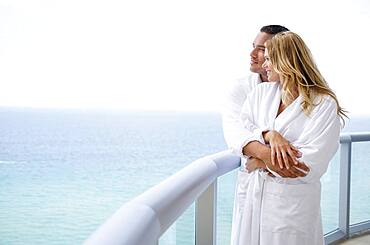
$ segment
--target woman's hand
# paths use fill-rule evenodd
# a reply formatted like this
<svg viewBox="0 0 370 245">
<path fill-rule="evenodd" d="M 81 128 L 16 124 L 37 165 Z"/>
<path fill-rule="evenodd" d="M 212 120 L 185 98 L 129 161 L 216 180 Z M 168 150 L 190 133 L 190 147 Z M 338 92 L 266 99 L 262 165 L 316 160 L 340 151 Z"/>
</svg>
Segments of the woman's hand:
<svg viewBox="0 0 370 245">
<path fill-rule="evenodd" d="M 291 166 L 291 162 L 292 162 L 296 165 L 300 164 L 299 163 L 297 159 L 302 156 L 301 155 L 301 154 L 297 148 L 292 145 L 279 133 L 273 130 L 265 132 L 264 131 L 263 135 L 265 142 L 269 144 L 271 149 L 271 162 L 273 166 L 275 166 L 277 161 L 281 169 L 285 166 L 289 170 Z"/>
</svg>

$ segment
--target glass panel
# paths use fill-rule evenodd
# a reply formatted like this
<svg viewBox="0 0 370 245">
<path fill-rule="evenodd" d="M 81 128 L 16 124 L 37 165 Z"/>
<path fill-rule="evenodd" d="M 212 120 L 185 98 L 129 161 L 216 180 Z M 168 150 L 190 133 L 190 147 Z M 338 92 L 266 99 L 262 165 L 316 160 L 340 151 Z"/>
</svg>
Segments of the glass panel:
<svg viewBox="0 0 370 245">
<path fill-rule="evenodd" d="M 162 236 L 159 241 L 159 245 L 190 245 L 195 244 L 195 204 L 191 205 L 184 213 Z"/>
<path fill-rule="evenodd" d="M 230 244 L 231 229 L 233 208 L 234 198 L 234 194 L 236 179 L 236 175 L 237 171 L 233 171 L 223 176 L 218 179 L 217 210 L 217 216 L 216 220 L 217 224 L 217 245 L 226 245 Z"/>
<path fill-rule="evenodd" d="M 322 210 L 322 218 L 323 224 L 324 234 L 334 230 L 338 228 L 339 224 L 338 225 L 339 213 L 339 182 L 340 162 L 339 158 L 340 152 L 339 148 L 336 154 L 330 163 L 327 171 L 321 180 L 322 184 L 321 206 Z"/>
<path fill-rule="evenodd" d="M 359 142 L 352 144 L 352 156 L 351 179 L 351 193 L 350 216 L 350 224 L 355 224 L 363 221 L 370 220 L 370 166 L 369 162 L 370 152 L 370 142 Z"/>
<path fill-rule="evenodd" d="M 338 228 L 339 200 L 339 165 L 340 167 L 339 158 L 339 149 L 338 151 L 330 163 L 327 172 L 322 178 L 322 198 L 321 202 L 322 210 L 322 216 L 324 233 L 327 233 Z M 231 228 L 235 186 L 236 178 L 236 170 L 224 176 L 219 178 L 218 184 L 217 211 L 217 244 L 225 245 L 230 243 Z"/>
</svg>

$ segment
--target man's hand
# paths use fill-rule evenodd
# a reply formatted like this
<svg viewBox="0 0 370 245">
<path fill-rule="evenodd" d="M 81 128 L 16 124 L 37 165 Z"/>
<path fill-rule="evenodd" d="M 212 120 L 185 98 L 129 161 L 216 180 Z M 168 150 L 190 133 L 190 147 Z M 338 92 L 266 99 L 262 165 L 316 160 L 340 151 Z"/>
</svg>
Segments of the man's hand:
<svg viewBox="0 0 370 245">
<path fill-rule="evenodd" d="M 290 169 L 286 169 L 286 168 L 281 169 L 276 165 L 272 165 L 271 162 L 267 164 L 261 160 L 256 158 L 251 157 L 253 158 L 248 159 L 247 166 L 246 164 L 246 169 L 249 173 L 255 170 L 260 168 L 265 169 L 267 169 L 266 165 L 269 165 L 268 168 L 277 173 L 282 177 L 287 178 L 291 178 L 304 177 L 309 170 L 309 168 L 303 163 L 299 162 L 298 165 L 293 165 Z M 270 171 L 269 176 L 273 177 L 274 176 Z"/>
<path fill-rule="evenodd" d="M 275 172 L 284 178 L 292 178 L 303 177 L 307 175 L 307 171 L 308 173 L 310 171 L 308 167 L 303 163 L 302 162 L 298 162 L 298 164 L 292 164 L 290 168 L 289 169 L 285 168 L 281 169 L 280 167 L 276 165 L 272 165 L 271 161 L 267 161 L 263 163 L 265 163 L 267 168 Z"/>
<path fill-rule="evenodd" d="M 253 158 L 248 159 L 246 166 L 246 170 L 250 173 L 257 169 L 262 168 L 262 169 L 266 169 L 266 165 L 265 164 L 262 160 L 255 158 L 251 157 Z"/>
</svg>

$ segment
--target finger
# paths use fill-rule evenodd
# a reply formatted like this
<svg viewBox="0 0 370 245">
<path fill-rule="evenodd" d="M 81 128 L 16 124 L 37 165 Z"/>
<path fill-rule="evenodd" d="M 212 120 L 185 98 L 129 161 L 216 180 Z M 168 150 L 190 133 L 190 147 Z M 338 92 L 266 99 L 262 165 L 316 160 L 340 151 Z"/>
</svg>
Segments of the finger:
<svg viewBox="0 0 370 245">
<path fill-rule="evenodd" d="M 291 176 L 291 174 L 287 169 L 283 168 L 284 169 L 277 169 L 276 172 L 282 177 L 287 178 Z"/>
<path fill-rule="evenodd" d="M 268 170 L 266 170 L 267 175 L 271 177 L 276 177 Z"/>
<path fill-rule="evenodd" d="M 295 157 L 298 158 L 302 157 L 302 153 L 298 152 L 293 149 L 292 150 L 292 151 Z"/>
<path fill-rule="evenodd" d="M 298 159 L 299 158 L 302 157 L 302 154 L 299 150 L 296 155 Z"/>
<path fill-rule="evenodd" d="M 288 157 L 285 151 L 280 152 L 282 153 L 283 162 L 284 162 L 286 168 L 289 169 L 290 167 L 290 166 L 289 162 Z"/>
<path fill-rule="evenodd" d="M 289 171 L 289 174 L 290 178 L 296 178 L 301 176 L 302 175 L 304 174 L 302 173 L 301 173 L 298 171 L 297 170 L 293 165 L 288 171 Z"/>
<path fill-rule="evenodd" d="M 286 175 L 287 174 L 282 171 L 275 171 L 278 175 L 284 178 L 289 177 Z"/>
<path fill-rule="evenodd" d="M 290 146 L 294 151 L 299 152 L 300 152 L 298 148 L 293 145 L 290 144 Z"/>
<path fill-rule="evenodd" d="M 284 177 L 285 178 L 290 178 L 294 177 L 290 172 L 290 171 L 286 169 L 281 169 L 283 170 L 279 170 L 279 172 L 278 172 L 280 176 Z"/>
<path fill-rule="evenodd" d="M 298 162 L 296 158 L 296 154 L 294 154 L 293 150 L 290 148 L 288 148 L 287 151 L 289 155 L 292 160 L 294 165 L 298 165 Z"/>
<path fill-rule="evenodd" d="M 297 158 L 301 158 L 302 157 L 302 153 L 299 151 L 295 153 L 295 154 Z"/>
<path fill-rule="evenodd" d="M 297 166 L 297 168 L 301 169 L 307 172 L 311 171 L 310 170 L 308 167 L 308 166 L 301 162 L 299 162 Z"/>
<path fill-rule="evenodd" d="M 283 169 L 283 164 L 281 156 L 279 151 L 276 152 L 276 157 L 278 161 L 278 163 L 281 169 Z"/>
<path fill-rule="evenodd" d="M 296 177 L 303 177 L 307 175 L 307 174 L 299 169 L 295 168 L 295 166 L 293 166 L 290 170 L 292 174 Z"/>
<path fill-rule="evenodd" d="M 272 148 L 271 151 L 271 161 L 273 166 L 275 166 L 275 162 L 276 160 L 275 155 L 276 153 L 274 148 Z"/>
<path fill-rule="evenodd" d="M 292 145 L 290 145 L 291 148 L 295 153 L 297 157 L 301 157 L 302 155 L 301 151 L 296 147 Z"/>
</svg>

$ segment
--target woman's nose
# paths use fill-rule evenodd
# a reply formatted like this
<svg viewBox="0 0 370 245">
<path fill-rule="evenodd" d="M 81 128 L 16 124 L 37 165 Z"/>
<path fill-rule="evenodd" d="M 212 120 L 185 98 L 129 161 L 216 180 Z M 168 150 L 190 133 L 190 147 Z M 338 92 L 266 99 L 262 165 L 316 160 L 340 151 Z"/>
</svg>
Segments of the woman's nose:
<svg viewBox="0 0 370 245">
<path fill-rule="evenodd" d="M 267 67 L 267 61 L 264 61 L 263 65 L 262 63 L 262 68 L 266 69 Z"/>
</svg>

